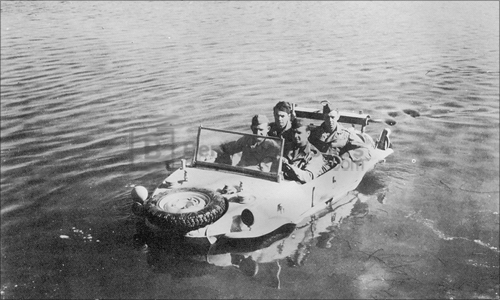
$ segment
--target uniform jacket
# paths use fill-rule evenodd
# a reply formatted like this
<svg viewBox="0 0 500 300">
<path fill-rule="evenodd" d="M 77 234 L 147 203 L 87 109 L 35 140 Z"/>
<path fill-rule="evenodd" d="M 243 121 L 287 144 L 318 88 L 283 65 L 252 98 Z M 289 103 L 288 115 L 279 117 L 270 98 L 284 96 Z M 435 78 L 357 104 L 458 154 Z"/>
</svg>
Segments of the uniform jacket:
<svg viewBox="0 0 500 300">
<path fill-rule="evenodd" d="M 297 175 L 298 178 L 294 178 L 303 183 L 307 182 L 317 177 L 321 172 L 322 166 L 324 165 L 324 161 L 322 156 L 320 152 L 311 143 L 307 143 L 306 147 L 301 148 L 297 147 L 292 143 L 286 143 L 284 151 L 284 159 L 290 164 L 299 168 L 300 170 Z"/>
<path fill-rule="evenodd" d="M 256 143 L 256 138 L 252 136 L 244 136 L 236 141 L 223 144 L 221 147 L 222 151 L 226 154 L 232 155 L 239 152 L 242 152 L 240 161 L 238 162 L 237 166 L 246 167 L 252 167 L 250 168 L 266 172 L 277 172 L 278 168 L 278 161 L 280 146 L 273 140 L 267 139 L 260 143 Z"/>
<path fill-rule="evenodd" d="M 286 127 L 282 130 L 280 130 L 279 125 L 274 122 L 270 123 L 270 129 L 268 133 L 269 136 L 280 137 L 284 139 L 286 144 L 287 143 L 292 143 L 293 141 L 293 132 L 291 128 L 291 121 L 289 121 Z"/>
<path fill-rule="evenodd" d="M 336 129 L 332 132 L 328 132 L 327 125 L 323 122 L 321 125 L 312 130 L 309 140 L 321 152 L 328 155 L 336 155 L 341 156 L 347 153 L 352 161 L 357 161 L 371 159 L 370 149 L 374 147 L 372 140 L 363 133 L 356 133 L 353 128 L 349 129 L 344 128 L 341 124 L 337 123 Z M 340 143 L 340 147 L 331 147 L 330 143 Z"/>
<path fill-rule="evenodd" d="M 313 129 L 309 138 L 309 141 L 321 152 L 325 154 L 336 155 L 341 155 L 340 150 L 343 147 L 348 143 L 349 139 L 349 131 L 342 126 L 338 122 L 336 128 L 332 133 L 328 132 L 327 125 L 323 122 L 321 125 Z M 330 143 L 339 143 L 342 145 L 339 147 L 330 147 Z"/>
</svg>

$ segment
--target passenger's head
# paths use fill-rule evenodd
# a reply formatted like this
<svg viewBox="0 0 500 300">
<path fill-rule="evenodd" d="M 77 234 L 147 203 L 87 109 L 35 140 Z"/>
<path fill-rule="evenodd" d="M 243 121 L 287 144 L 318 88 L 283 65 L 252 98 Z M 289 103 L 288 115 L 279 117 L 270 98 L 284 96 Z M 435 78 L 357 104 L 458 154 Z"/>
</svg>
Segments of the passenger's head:
<svg viewBox="0 0 500 300">
<path fill-rule="evenodd" d="M 333 110 L 330 108 L 328 104 L 325 104 L 323 108 L 323 113 L 325 124 L 330 131 L 334 131 L 337 127 L 337 123 L 340 117 L 340 112 L 337 110 Z"/>
<path fill-rule="evenodd" d="M 298 146 L 305 146 L 308 142 L 308 138 L 310 134 L 310 126 L 302 119 L 297 119 L 297 118 L 292 121 L 292 129 L 293 133 L 294 141 Z"/>
<path fill-rule="evenodd" d="M 264 115 L 254 115 L 252 119 L 251 128 L 253 134 L 261 135 L 262 136 L 266 136 L 269 130 L 269 122 L 268 118 Z"/>
<path fill-rule="evenodd" d="M 273 109 L 275 122 L 280 128 L 281 129 L 286 127 L 291 120 L 292 118 L 292 108 L 289 102 L 281 101 L 277 103 Z"/>
</svg>

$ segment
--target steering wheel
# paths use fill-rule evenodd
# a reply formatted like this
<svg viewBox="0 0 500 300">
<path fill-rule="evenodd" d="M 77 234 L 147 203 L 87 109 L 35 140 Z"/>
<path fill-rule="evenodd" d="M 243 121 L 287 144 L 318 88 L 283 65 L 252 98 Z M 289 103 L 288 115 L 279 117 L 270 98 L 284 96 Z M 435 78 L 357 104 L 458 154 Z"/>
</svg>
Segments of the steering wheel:
<svg viewBox="0 0 500 300">
<path fill-rule="evenodd" d="M 296 180 L 297 178 L 297 176 L 295 172 L 291 166 L 291 165 L 288 164 L 283 162 L 282 165 L 282 170 L 284 178 L 290 180 Z"/>
</svg>

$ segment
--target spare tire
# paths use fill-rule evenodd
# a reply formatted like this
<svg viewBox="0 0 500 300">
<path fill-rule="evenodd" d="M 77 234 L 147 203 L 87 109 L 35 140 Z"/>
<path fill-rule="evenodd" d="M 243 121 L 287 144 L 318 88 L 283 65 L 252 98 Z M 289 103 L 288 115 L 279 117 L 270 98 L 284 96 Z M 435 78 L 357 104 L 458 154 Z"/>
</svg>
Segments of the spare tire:
<svg viewBox="0 0 500 300">
<path fill-rule="evenodd" d="M 175 231 L 183 233 L 198 229 L 210 224 L 216 221 L 226 212 L 227 204 L 226 200 L 218 193 L 212 190 L 197 188 L 181 188 L 163 192 L 156 195 L 149 201 L 145 202 L 145 215 L 150 223 L 164 230 Z"/>
</svg>

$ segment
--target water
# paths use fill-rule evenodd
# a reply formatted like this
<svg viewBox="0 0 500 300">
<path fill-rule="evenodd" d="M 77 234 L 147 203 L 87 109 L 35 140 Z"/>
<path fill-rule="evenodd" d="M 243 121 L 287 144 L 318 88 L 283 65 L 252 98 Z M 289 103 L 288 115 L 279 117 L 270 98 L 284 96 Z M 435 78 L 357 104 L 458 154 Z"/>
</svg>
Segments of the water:
<svg viewBox="0 0 500 300">
<path fill-rule="evenodd" d="M 1 3 L 1 194 L 2 298 L 450 298 L 499 298 L 499 28 L 499 2 L 145 2 L 11 1 Z M 249 277 L 236 266 L 221 266 L 207 262 L 206 256 L 185 246 L 167 245 L 146 249 L 135 243 L 136 221 L 130 211 L 129 191 L 133 185 L 142 184 L 150 190 L 169 173 L 161 161 L 178 156 L 193 139 L 198 125 L 247 131 L 251 116 L 256 113 L 271 115 L 272 106 L 281 99 L 312 107 L 327 99 L 346 112 L 362 110 L 381 122 L 370 125 L 366 131 L 375 137 L 385 126 L 392 129 L 395 154 L 365 177 L 358 190 L 365 199 L 358 204 L 363 212 L 308 238 L 308 252 L 297 266 L 286 265 L 284 257 L 260 264 L 257 276 Z"/>
</svg>

